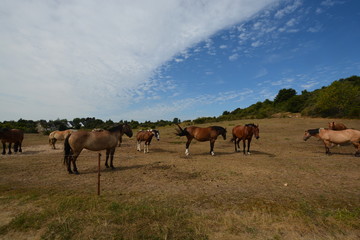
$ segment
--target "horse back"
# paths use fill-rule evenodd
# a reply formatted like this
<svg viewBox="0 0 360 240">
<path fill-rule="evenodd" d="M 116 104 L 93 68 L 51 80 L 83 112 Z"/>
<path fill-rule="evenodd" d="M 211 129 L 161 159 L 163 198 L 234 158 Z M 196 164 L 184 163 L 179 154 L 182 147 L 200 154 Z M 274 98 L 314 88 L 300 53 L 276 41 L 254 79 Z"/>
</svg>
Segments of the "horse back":
<svg viewBox="0 0 360 240">
<path fill-rule="evenodd" d="M 10 143 L 20 142 L 20 144 L 23 140 L 24 136 L 24 132 L 22 130 L 18 129 L 9 129 L 1 134 L 1 138 L 2 142 L 12 142 Z"/>
<path fill-rule="evenodd" d="M 152 138 L 154 134 L 152 133 L 154 132 L 148 131 L 141 131 L 139 132 L 138 132 L 136 137 L 137 139 L 137 141 L 146 141 Z"/>
<path fill-rule="evenodd" d="M 245 139 L 248 137 L 249 133 L 249 132 L 246 126 L 238 125 L 236 126 L 232 129 L 232 133 L 234 138 Z"/>
<path fill-rule="evenodd" d="M 319 134 L 319 135 L 321 139 L 335 143 L 339 143 L 337 144 L 348 142 L 355 142 L 360 141 L 360 131 L 352 129 L 338 130 L 322 129 Z"/>
<path fill-rule="evenodd" d="M 75 131 L 77 132 L 72 132 L 69 138 L 69 143 L 72 149 L 76 151 L 80 151 L 84 148 L 89 150 L 96 151 L 113 148 L 117 146 L 118 140 L 118 136 L 107 131 L 97 132 L 79 131 Z"/>
<path fill-rule="evenodd" d="M 211 127 L 208 127 L 204 128 L 200 127 L 190 126 L 191 127 L 187 127 L 186 130 L 189 134 L 197 140 L 200 141 L 207 141 L 211 139 L 216 139 L 218 135 L 217 131 Z"/>
</svg>

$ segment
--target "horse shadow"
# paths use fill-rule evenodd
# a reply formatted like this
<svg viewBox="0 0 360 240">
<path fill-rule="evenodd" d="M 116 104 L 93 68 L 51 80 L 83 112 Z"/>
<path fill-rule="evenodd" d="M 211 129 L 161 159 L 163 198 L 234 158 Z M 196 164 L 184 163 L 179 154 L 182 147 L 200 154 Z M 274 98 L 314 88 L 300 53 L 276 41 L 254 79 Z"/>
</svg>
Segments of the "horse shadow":
<svg viewBox="0 0 360 240">
<path fill-rule="evenodd" d="M 121 167 L 116 167 L 113 169 L 111 168 L 107 168 L 103 166 L 102 165 L 100 171 L 101 173 L 110 172 L 110 173 L 113 172 L 124 171 L 134 169 L 146 168 L 144 167 L 148 166 L 152 164 L 144 164 L 142 165 L 136 165 Z M 81 175 L 93 174 L 98 173 L 98 169 L 92 169 L 88 171 L 81 171 L 80 174 Z"/>
<path fill-rule="evenodd" d="M 276 157 L 276 155 L 274 154 L 265 152 L 252 150 L 251 153 L 251 155 L 264 155 L 270 157 Z"/>
<path fill-rule="evenodd" d="M 153 152 L 157 152 L 164 153 L 162 152 L 169 153 L 176 153 L 176 151 L 164 149 L 162 148 L 152 148 L 148 151 Z"/>
</svg>

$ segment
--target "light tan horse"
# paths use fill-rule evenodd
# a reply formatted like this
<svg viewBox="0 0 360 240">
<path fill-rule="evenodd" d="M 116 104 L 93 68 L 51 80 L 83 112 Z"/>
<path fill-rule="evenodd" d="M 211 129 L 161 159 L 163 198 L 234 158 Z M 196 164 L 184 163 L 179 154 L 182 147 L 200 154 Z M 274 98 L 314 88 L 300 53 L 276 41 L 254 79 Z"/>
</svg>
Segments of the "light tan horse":
<svg viewBox="0 0 360 240">
<path fill-rule="evenodd" d="M 344 130 L 348 128 L 342 123 L 329 122 L 328 125 L 329 129 L 334 130 Z"/>
<path fill-rule="evenodd" d="M 155 136 L 158 141 L 160 140 L 160 135 L 158 130 L 152 129 L 150 130 L 143 130 L 138 132 L 136 136 L 137 144 L 137 151 L 141 151 L 141 142 L 144 141 L 144 153 L 148 153 L 149 151 L 149 146 L 153 137 Z"/>
<path fill-rule="evenodd" d="M 108 160 L 110 156 L 110 168 L 114 169 L 113 163 L 113 159 L 114 155 L 119 139 L 120 133 L 125 133 L 128 137 L 132 137 L 133 134 L 130 125 L 124 124 L 112 128 L 108 130 L 91 132 L 85 131 L 79 131 L 71 133 L 65 140 L 64 145 L 64 162 L 67 166 L 67 169 L 70 174 L 73 173 L 71 169 L 71 163 L 72 161 L 74 173 L 78 174 L 77 166 L 76 165 L 76 161 L 81 152 L 84 148 L 93 151 L 97 151 L 106 150 L 106 157 L 105 166 L 109 169 Z"/>
<path fill-rule="evenodd" d="M 22 147 L 21 149 L 23 138 L 24 140 L 24 134 L 22 130 L 18 129 L 14 129 L 2 128 L 4 129 L 0 129 L 0 137 L 3 147 L 3 149 L 2 154 L 5 155 L 6 153 L 6 142 L 9 143 L 8 148 L 8 154 L 12 154 L 11 149 L 11 144 L 14 143 L 14 150 L 15 154 L 19 149 L 19 152 L 22 152 Z"/>
<path fill-rule="evenodd" d="M 243 141 L 243 153 L 246 154 L 245 148 L 246 146 L 246 139 L 247 141 L 247 154 L 250 154 L 250 145 L 253 135 L 254 135 L 256 139 L 259 139 L 259 126 L 252 123 L 250 124 L 245 124 L 245 126 L 240 125 L 236 126 L 232 129 L 232 134 L 233 136 L 232 141 L 234 142 L 235 148 L 235 152 L 237 152 L 240 147 L 239 145 L 240 141 Z"/>
<path fill-rule="evenodd" d="M 360 156 L 360 131 L 352 129 L 338 130 L 337 131 L 328 129 L 321 128 L 317 129 L 310 129 L 306 131 L 303 138 L 304 142 L 312 136 L 316 137 L 322 140 L 325 146 L 326 154 L 331 154 L 330 149 L 329 149 L 333 143 L 336 144 L 342 144 L 351 142 L 357 150 L 355 153 L 355 156 Z"/>
<path fill-rule="evenodd" d="M 226 129 L 222 127 L 218 126 L 214 126 L 203 128 L 194 126 L 190 126 L 183 129 L 178 125 L 179 129 L 177 133 L 178 136 L 186 136 L 187 138 L 186 148 L 185 153 L 188 157 L 189 153 L 189 146 L 191 142 L 194 138 L 199 141 L 202 142 L 206 141 L 210 141 L 210 153 L 211 155 L 215 155 L 213 150 L 214 148 L 214 144 L 216 140 L 219 135 L 222 135 L 223 139 L 226 140 Z"/>
<path fill-rule="evenodd" d="M 75 130 L 69 129 L 70 130 L 58 131 L 54 131 L 49 134 L 49 144 L 53 147 L 51 148 L 56 149 L 55 144 L 58 140 L 65 140 L 65 138 Z"/>
</svg>

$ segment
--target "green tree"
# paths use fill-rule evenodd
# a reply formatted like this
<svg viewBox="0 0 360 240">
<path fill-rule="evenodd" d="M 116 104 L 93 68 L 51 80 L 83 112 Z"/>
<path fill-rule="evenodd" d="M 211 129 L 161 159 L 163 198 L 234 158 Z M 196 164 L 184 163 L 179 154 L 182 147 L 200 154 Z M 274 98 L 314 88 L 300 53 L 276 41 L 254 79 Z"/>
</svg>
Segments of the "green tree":
<svg viewBox="0 0 360 240">
<path fill-rule="evenodd" d="M 291 88 L 287 89 L 281 89 L 277 95 L 274 100 L 275 105 L 276 104 L 284 102 L 288 100 L 294 96 L 296 95 L 296 90 L 295 90 Z"/>
</svg>

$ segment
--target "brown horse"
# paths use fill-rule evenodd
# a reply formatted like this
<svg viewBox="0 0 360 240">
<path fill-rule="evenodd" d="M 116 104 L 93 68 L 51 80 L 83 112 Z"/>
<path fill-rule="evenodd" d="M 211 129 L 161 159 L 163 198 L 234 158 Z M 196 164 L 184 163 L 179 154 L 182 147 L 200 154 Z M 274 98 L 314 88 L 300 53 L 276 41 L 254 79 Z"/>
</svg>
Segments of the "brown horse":
<svg viewBox="0 0 360 240">
<path fill-rule="evenodd" d="M 68 129 L 70 130 L 58 131 L 54 131 L 49 134 L 49 144 L 53 147 L 51 148 L 56 149 L 55 144 L 58 140 L 63 140 L 70 134 L 76 130 L 74 130 Z"/>
<path fill-rule="evenodd" d="M 328 125 L 329 129 L 332 130 L 344 130 L 348 128 L 342 123 L 329 122 Z"/>
<path fill-rule="evenodd" d="M 226 129 L 222 127 L 218 126 L 212 126 L 204 128 L 194 126 L 190 126 L 183 129 L 177 124 L 178 127 L 176 135 L 181 136 L 186 136 L 187 138 L 186 149 L 185 153 L 188 157 L 189 153 L 189 146 L 191 142 L 194 138 L 199 141 L 201 142 L 206 141 L 210 141 L 210 153 L 211 155 L 215 155 L 213 150 L 214 148 L 214 144 L 216 140 L 219 135 L 222 135 L 223 139 L 226 140 Z"/>
<path fill-rule="evenodd" d="M 246 154 L 245 150 L 246 146 L 246 139 L 247 141 L 247 154 L 250 154 L 250 145 L 253 135 L 254 135 L 256 139 L 259 139 L 259 129 L 258 125 L 252 124 L 247 124 L 244 126 L 240 126 L 242 125 L 235 126 L 232 130 L 232 134 L 233 136 L 232 141 L 234 142 L 235 148 L 235 152 L 240 151 L 240 147 L 239 145 L 240 141 L 243 141 L 243 153 Z"/>
<path fill-rule="evenodd" d="M 122 142 L 122 137 L 124 133 L 122 132 L 119 137 L 118 146 L 119 148 L 121 146 Z M 93 132 L 100 132 L 105 130 L 101 128 L 100 128 L 96 128 L 91 131 Z"/>
<path fill-rule="evenodd" d="M 125 133 L 128 137 L 132 137 L 133 134 L 130 126 L 126 124 L 123 125 L 120 125 L 107 130 L 96 132 L 80 131 L 74 132 L 67 136 L 64 143 L 64 164 L 67 164 L 67 169 L 70 174 L 73 173 L 71 169 L 71 163 L 72 161 L 74 171 L 77 175 L 78 173 L 76 164 L 76 160 L 81 152 L 84 148 L 93 151 L 97 151 L 106 150 L 106 159 L 105 166 L 109 169 L 108 160 L 110 155 L 110 167 L 114 170 L 113 162 L 113 158 L 116 147 L 117 146 L 120 134 Z"/>
<path fill-rule="evenodd" d="M 0 129 L 0 137 L 3 147 L 3 149 L 2 154 L 5 155 L 6 153 L 6 142 L 9 143 L 8 148 L 8 154 L 12 154 L 11 149 L 11 144 L 14 143 L 14 152 L 22 152 L 22 147 L 21 149 L 23 138 L 24 140 L 24 134 L 22 130 L 18 129 L 14 129 L 2 128 L 4 129 Z"/>
<path fill-rule="evenodd" d="M 160 135 L 158 130 L 152 129 L 150 130 L 143 130 L 138 132 L 136 136 L 137 142 L 137 151 L 141 151 L 141 142 L 144 141 L 144 153 L 148 153 L 149 151 L 149 146 L 153 137 L 155 136 L 158 141 L 160 140 Z"/>
<path fill-rule="evenodd" d="M 351 142 L 357 150 L 355 153 L 355 156 L 360 156 L 360 131 L 352 129 L 338 130 L 338 131 L 327 129 L 321 128 L 317 128 L 319 129 L 310 129 L 306 131 L 305 132 L 303 139 L 305 141 L 309 139 L 312 136 L 316 137 L 322 140 L 325 146 L 326 154 L 331 154 L 330 149 L 330 148 L 333 143 L 337 144 L 341 144 Z"/>
</svg>

